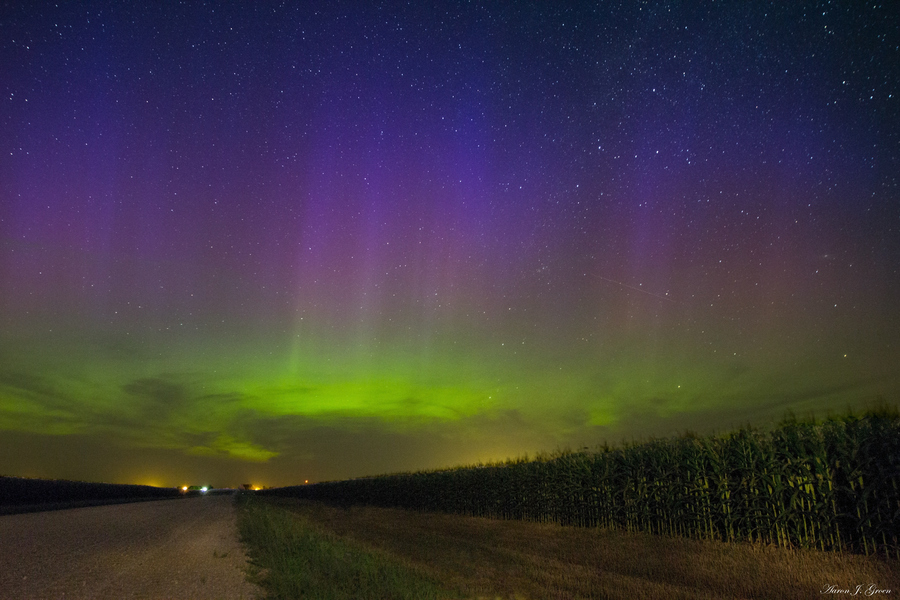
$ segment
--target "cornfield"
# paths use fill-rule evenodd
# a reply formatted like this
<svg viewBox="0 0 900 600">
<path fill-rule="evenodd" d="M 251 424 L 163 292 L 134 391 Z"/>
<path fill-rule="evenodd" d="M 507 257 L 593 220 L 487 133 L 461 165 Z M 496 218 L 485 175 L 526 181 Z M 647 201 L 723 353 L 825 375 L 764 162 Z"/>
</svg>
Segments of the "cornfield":
<svg viewBox="0 0 900 600">
<path fill-rule="evenodd" d="M 362 504 L 418 510 L 646 532 L 653 534 L 855 552 L 900 557 L 900 413 L 886 408 L 860 417 L 850 415 L 817 423 L 788 419 L 768 434 L 749 427 L 718 436 L 698 437 L 693 435 L 579 452 L 559 452 L 553 455 L 444 470 L 388 475 L 276 489 L 267 492 L 347 505 Z"/>
</svg>

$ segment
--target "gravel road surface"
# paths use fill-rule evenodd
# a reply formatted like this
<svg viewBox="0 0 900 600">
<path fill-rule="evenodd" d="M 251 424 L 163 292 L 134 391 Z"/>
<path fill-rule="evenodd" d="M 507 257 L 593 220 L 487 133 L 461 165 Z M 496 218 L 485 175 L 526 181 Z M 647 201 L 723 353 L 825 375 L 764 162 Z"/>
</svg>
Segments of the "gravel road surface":
<svg viewBox="0 0 900 600">
<path fill-rule="evenodd" d="M 248 600 L 262 595 L 260 589 L 246 582 L 243 570 L 247 560 L 237 538 L 235 511 L 231 495 L 224 495 L 81 508 L 48 512 L 0 516 L 0 598 L 14 600 L 96 599 L 109 600 L 121 599 Z"/>
</svg>

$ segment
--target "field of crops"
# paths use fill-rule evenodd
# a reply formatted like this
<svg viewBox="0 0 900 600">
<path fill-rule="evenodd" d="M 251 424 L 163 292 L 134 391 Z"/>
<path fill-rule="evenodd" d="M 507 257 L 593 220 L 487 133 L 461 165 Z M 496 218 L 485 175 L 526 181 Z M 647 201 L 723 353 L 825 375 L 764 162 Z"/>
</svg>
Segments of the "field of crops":
<svg viewBox="0 0 900 600">
<path fill-rule="evenodd" d="M 900 415 L 896 410 L 882 409 L 857 417 L 850 415 L 817 423 L 788 419 L 770 433 L 748 428 L 710 437 L 685 436 L 581 452 L 561 452 L 554 455 L 438 471 L 397 474 L 268 490 L 264 493 L 346 504 L 359 504 L 614 529 L 702 539 L 757 542 L 781 546 L 857 552 L 900 558 Z"/>
<path fill-rule="evenodd" d="M 47 480 L 0 476 L 0 514 L 10 514 L 70 507 L 123 501 L 181 497 L 181 492 L 176 488 L 161 488 L 143 485 L 114 484 L 61 480 Z"/>
</svg>

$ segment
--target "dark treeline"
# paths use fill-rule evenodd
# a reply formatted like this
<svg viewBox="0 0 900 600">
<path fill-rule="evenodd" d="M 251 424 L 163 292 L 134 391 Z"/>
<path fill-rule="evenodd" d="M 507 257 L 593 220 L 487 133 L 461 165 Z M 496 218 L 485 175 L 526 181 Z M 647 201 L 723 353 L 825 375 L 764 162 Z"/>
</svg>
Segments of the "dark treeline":
<svg viewBox="0 0 900 600">
<path fill-rule="evenodd" d="M 132 500 L 181 497 L 180 489 L 175 488 L 160 488 L 151 486 L 139 485 L 96 483 L 62 480 L 47 480 L 0 476 L 0 514 L 69 507 L 73 506 Z"/>
<path fill-rule="evenodd" d="M 770 433 L 749 428 L 707 437 L 692 435 L 578 452 L 560 452 L 554 455 L 438 471 L 396 474 L 267 490 L 265 494 L 284 495 L 345 505 L 360 504 L 498 518 L 527 520 L 728 541 L 739 541 L 900 556 L 900 416 L 895 409 L 880 409 L 859 417 L 849 415 L 816 423 L 788 418 Z"/>
</svg>

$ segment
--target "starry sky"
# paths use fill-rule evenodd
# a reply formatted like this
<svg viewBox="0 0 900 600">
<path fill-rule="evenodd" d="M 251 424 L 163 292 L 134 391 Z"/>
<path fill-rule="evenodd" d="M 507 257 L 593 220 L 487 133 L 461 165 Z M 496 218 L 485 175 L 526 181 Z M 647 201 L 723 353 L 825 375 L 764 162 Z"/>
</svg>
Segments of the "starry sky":
<svg viewBox="0 0 900 600">
<path fill-rule="evenodd" d="M 900 398 L 900 13 L 881 1 L 716 2 L 638 1 L 499 3 L 306 1 L 302 2 L 3 2 L 0 11 L 0 474 L 156 484 L 278 485 L 447 466 L 694 431 L 706 434 L 748 424 L 766 427 L 790 412 L 820 416 Z"/>
</svg>

